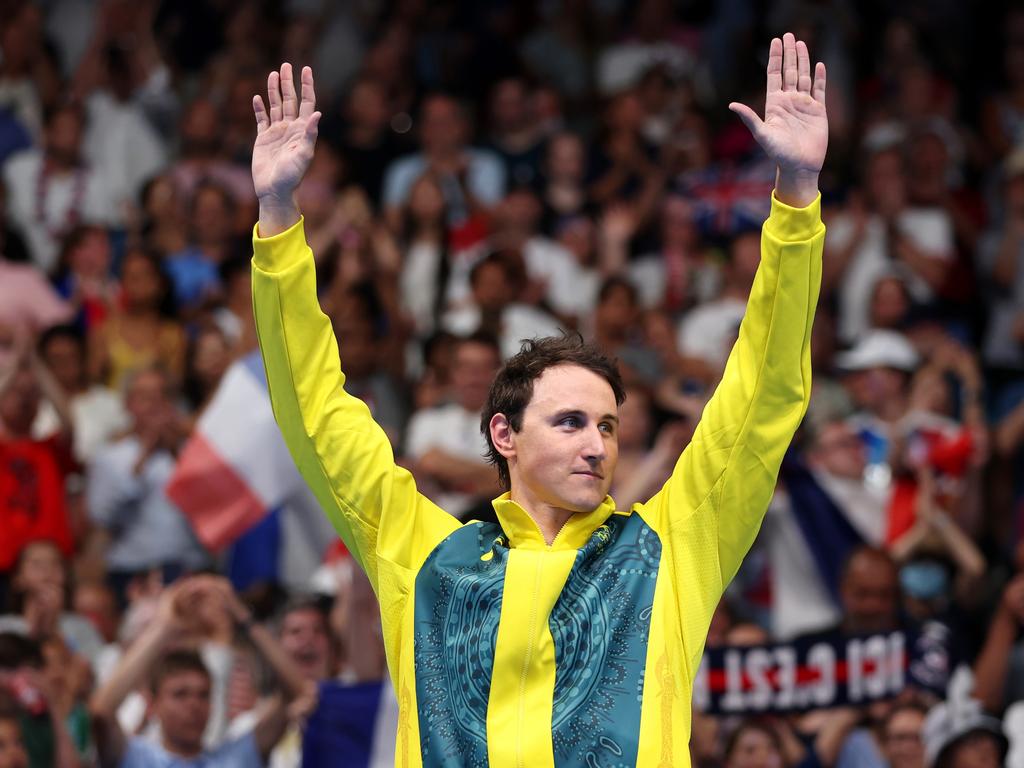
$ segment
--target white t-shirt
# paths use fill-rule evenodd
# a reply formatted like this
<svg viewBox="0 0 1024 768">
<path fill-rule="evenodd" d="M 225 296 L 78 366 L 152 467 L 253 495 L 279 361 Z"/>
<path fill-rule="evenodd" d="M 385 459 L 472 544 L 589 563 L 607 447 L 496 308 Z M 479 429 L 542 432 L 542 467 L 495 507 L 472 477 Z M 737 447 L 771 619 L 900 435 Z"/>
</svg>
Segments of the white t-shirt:
<svg viewBox="0 0 1024 768">
<path fill-rule="evenodd" d="M 581 266 L 570 251 L 552 240 L 538 236 L 528 239 L 523 248 L 523 257 L 529 277 L 544 282 L 547 288 L 546 298 L 552 309 L 558 313 L 580 316 L 590 314 L 595 307 L 599 286 L 597 273 Z"/>
<path fill-rule="evenodd" d="M 737 335 L 739 326 L 745 313 L 746 301 L 738 298 L 723 298 L 698 306 L 685 316 L 679 326 L 677 342 L 680 351 L 684 356 L 700 358 L 715 368 L 722 368 L 727 359 Z"/>
<path fill-rule="evenodd" d="M 59 236 L 71 223 L 69 213 L 77 207 L 77 223 L 105 225 L 117 224 L 119 212 L 104 178 L 93 170 L 84 168 L 75 173 L 49 177 L 44 185 L 39 183 L 44 161 L 42 152 L 34 149 L 18 153 L 7 161 L 2 170 L 7 192 L 7 215 L 25 237 L 33 262 L 45 271 L 50 272 L 56 264 L 59 250 Z"/>
<path fill-rule="evenodd" d="M 406 437 L 406 454 L 417 460 L 432 449 L 439 449 L 463 459 L 485 463 L 484 455 L 487 449 L 486 441 L 480 429 L 480 412 L 467 410 L 456 403 L 415 412 L 409 421 Z M 459 492 L 451 491 L 440 494 L 434 501 L 445 510 L 456 516 L 460 515 L 475 501 L 475 497 Z"/>
<path fill-rule="evenodd" d="M 878 279 L 891 271 L 896 262 L 890 258 L 888 238 L 884 221 L 874 214 L 867 222 L 861 243 L 852 257 L 838 286 L 839 309 L 838 334 L 843 342 L 852 343 L 866 331 L 869 325 L 871 296 Z M 954 232 L 951 219 L 946 212 L 936 208 L 905 209 L 897 218 L 897 225 L 902 235 L 910 240 L 920 250 L 939 260 L 948 261 L 954 258 Z M 847 245 L 854 233 L 853 219 L 841 213 L 829 222 L 826 237 L 827 249 L 841 249 Z M 914 301 L 926 302 L 934 299 L 934 292 L 927 282 L 908 269 L 907 289 Z"/>
<path fill-rule="evenodd" d="M 130 421 L 120 396 L 104 386 L 95 385 L 87 391 L 73 397 L 70 403 L 73 431 L 73 452 L 76 459 L 86 465 L 99 449 L 110 442 L 115 436 L 129 426 Z M 59 419 L 53 406 L 47 401 L 41 404 L 38 415 L 32 429 L 35 438 L 44 439 L 57 432 L 60 427 Z"/>
</svg>

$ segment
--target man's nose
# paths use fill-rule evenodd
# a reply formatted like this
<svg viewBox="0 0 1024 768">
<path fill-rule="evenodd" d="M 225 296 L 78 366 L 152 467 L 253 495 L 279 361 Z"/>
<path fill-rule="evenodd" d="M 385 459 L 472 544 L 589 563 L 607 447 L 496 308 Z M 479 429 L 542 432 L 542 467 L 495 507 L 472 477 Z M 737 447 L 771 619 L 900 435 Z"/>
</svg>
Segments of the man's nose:
<svg viewBox="0 0 1024 768">
<path fill-rule="evenodd" d="M 589 427 L 585 431 L 585 442 L 583 446 L 583 453 L 588 462 L 594 464 L 604 460 L 606 453 L 606 448 L 604 436 L 597 424 Z"/>
</svg>

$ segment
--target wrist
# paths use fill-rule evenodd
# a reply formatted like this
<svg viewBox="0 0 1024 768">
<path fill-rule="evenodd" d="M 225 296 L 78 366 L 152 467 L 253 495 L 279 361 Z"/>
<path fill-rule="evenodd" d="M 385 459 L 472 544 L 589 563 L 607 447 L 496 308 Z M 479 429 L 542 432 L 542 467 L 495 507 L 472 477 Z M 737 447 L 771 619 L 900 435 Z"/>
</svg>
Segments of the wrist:
<svg viewBox="0 0 1024 768">
<path fill-rule="evenodd" d="M 271 237 L 287 230 L 299 221 L 300 215 L 299 209 L 293 193 L 285 197 L 281 197 L 274 195 L 267 195 L 259 197 L 259 216 L 258 231 L 260 237 Z"/>
<path fill-rule="evenodd" d="M 776 197 L 780 202 L 795 208 L 803 208 L 811 204 L 818 196 L 819 172 L 805 169 L 787 169 L 779 166 L 777 173 L 775 192 Z"/>
</svg>

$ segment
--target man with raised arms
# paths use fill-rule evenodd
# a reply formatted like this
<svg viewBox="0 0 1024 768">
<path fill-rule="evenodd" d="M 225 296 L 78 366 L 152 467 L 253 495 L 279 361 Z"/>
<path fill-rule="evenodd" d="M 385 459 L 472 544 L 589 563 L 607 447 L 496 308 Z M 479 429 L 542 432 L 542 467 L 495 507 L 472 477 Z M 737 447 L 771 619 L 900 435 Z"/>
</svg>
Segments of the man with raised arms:
<svg viewBox="0 0 1024 768">
<path fill-rule="evenodd" d="M 253 177 L 261 212 L 254 236 L 252 300 L 276 418 L 300 470 L 357 561 L 365 569 L 380 601 L 388 664 L 400 706 L 395 763 L 400 766 L 570 766 L 603 765 L 688 766 L 691 693 L 711 615 L 758 531 L 784 454 L 806 410 L 811 387 L 810 334 L 819 287 L 824 234 L 817 183 L 826 152 L 825 67 L 811 65 L 806 46 L 788 33 L 770 45 L 765 118 L 743 104 L 730 104 L 779 168 L 770 213 L 761 233 L 761 261 L 742 326 L 721 382 L 666 485 L 648 501 L 620 511 L 607 493 L 615 470 L 622 384 L 614 363 L 573 337 L 531 341 L 497 373 L 481 422 L 491 459 L 507 492 L 493 501 L 498 522 L 462 524 L 419 493 L 409 472 L 394 463 L 391 446 L 364 403 L 344 392 L 343 352 L 316 300 L 314 262 L 293 195 L 313 156 L 318 124 L 312 71 L 304 67 L 298 95 L 289 63 L 268 77 L 268 103 L 253 98 L 258 132 L 253 154 Z"/>
</svg>

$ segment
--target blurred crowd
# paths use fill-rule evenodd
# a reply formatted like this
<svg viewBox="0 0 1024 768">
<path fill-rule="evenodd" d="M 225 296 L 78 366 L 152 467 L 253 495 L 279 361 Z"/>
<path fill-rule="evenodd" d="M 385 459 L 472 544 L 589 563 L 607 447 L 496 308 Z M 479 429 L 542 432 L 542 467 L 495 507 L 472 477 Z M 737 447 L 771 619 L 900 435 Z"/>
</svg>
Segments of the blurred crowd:
<svg viewBox="0 0 1024 768">
<path fill-rule="evenodd" d="M 344 731 L 338 722 L 379 722 L 386 743 L 390 694 L 372 591 L 327 537 L 303 578 L 231 584 L 224 551 L 209 551 L 165 490 L 179 455 L 229 367 L 257 349 L 250 305 L 249 244 L 257 212 L 248 165 L 255 132 L 251 100 L 280 61 L 313 66 L 322 121 L 315 160 L 297 195 L 316 260 L 320 305 L 333 321 L 350 392 L 365 400 L 423 491 L 460 519 L 485 519 L 499 490 L 478 426 L 491 377 L 524 338 L 574 329 L 617 358 L 628 385 L 613 495 L 621 510 L 650 496 L 668 476 L 723 371 L 759 261 L 759 228 L 768 212 L 775 174 L 727 103 L 762 104 L 768 40 L 792 30 L 828 68 L 829 154 L 821 181 L 826 237 L 822 293 L 813 333 L 814 394 L 758 540 L 710 628 L 709 646 L 743 646 L 901 630 L 943 637 L 929 659 L 938 681 L 865 706 L 726 716 L 694 713 L 692 751 L 695 766 L 1021 766 L 1024 730 L 1024 582 L 1024 7 L 1011 3 L 698 0 L 430 0 L 209 0 L 1 0 L 0 5 L 0 586 L 0 768 L 169 765 L 167 755 L 208 750 L 210 765 L 343 765 L 309 734 Z M 347 690 L 378 684 L 363 710 L 332 721 L 323 711 Z M 387 748 L 373 747 L 347 764 L 387 763 Z"/>
</svg>

